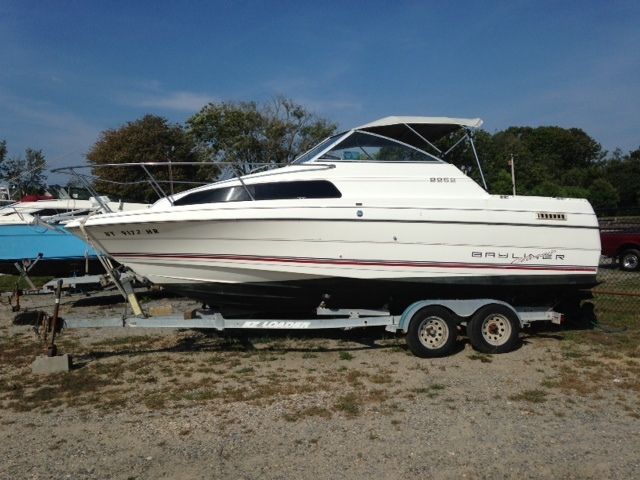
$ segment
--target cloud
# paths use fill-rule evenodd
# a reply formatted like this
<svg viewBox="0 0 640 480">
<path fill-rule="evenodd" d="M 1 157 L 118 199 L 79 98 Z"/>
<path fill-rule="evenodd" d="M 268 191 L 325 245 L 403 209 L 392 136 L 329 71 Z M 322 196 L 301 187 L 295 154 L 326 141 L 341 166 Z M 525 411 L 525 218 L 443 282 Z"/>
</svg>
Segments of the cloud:
<svg viewBox="0 0 640 480">
<path fill-rule="evenodd" d="M 9 147 L 10 155 L 19 155 L 27 148 L 43 149 L 47 159 L 47 163 L 50 168 L 58 167 L 64 165 L 84 163 L 84 154 L 96 139 L 102 129 L 76 114 L 68 111 L 63 107 L 46 102 L 36 101 L 23 97 L 14 96 L 0 92 L 0 133 L 2 139 L 6 139 Z"/>
<path fill-rule="evenodd" d="M 159 91 L 152 93 L 143 93 L 126 95 L 122 97 L 121 102 L 130 106 L 186 112 L 194 112 L 198 111 L 207 104 L 218 100 L 214 96 L 209 94 L 184 91 L 166 92 Z"/>
</svg>

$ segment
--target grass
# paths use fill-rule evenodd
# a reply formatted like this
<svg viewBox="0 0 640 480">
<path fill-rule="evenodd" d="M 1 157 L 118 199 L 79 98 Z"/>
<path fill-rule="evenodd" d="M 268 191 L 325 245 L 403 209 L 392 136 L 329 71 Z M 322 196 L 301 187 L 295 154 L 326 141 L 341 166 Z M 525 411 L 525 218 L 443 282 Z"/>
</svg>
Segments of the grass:
<svg viewBox="0 0 640 480">
<path fill-rule="evenodd" d="M 482 363 L 490 363 L 494 360 L 493 359 L 490 355 L 479 353 L 474 353 L 470 355 L 467 357 L 471 360 L 478 360 Z"/>
<path fill-rule="evenodd" d="M 349 361 L 354 359 L 354 356 L 348 352 L 342 351 L 340 351 L 339 354 L 340 359 L 343 360 Z"/>
<path fill-rule="evenodd" d="M 293 412 L 288 412 L 283 415 L 284 419 L 289 422 L 294 422 L 302 420 L 306 418 L 313 417 L 319 417 L 327 419 L 332 417 L 332 412 L 324 407 L 316 406 L 312 406 Z"/>
<path fill-rule="evenodd" d="M 334 408 L 349 417 L 354 417 L 359 415 L 362 409 L 362 399 L 354 392 L 342 396 L 338 397 L 338 398 L 334 405 Z"/>
<path fill-rule="evenodd" d="M 435 398 L 447 387 L 441 384 L 436 383 L 425 387 L 420 387 L 412 389 L 410 392 L 414 394 L 418 394 L 427 396 L 429 398 Z"/>
<path fill-rule="evenodd" d="M 532 403 L 542 403 L 547 400 L 548 392 L 543 390 L 535 389 L 529 389 L 531 390 L 526 390 L 520 393 L 509 396 L 509 399 L 513 401 L 524 401 Z"/>
<path fill-rule="evenodd" d="M 25 280 L 20 278 L 19 275 L 0 275 L 0 292 L 9 292 L 13 291 L 17 281 L 19 289 L 25 289 L 30 288 L 28 284 Z M 40 288 L 46 283 L 53 279 L 55 277 L 47 276 L 41 276 L 37 277 L 30 277 L 36 288 Z"/>
</svg>

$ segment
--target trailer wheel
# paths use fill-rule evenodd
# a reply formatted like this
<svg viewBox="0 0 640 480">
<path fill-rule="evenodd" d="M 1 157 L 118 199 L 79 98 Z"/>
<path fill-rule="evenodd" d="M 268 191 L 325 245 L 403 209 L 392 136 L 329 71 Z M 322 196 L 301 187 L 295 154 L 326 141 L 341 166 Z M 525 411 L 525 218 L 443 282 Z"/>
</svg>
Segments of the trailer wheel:
<svg viewBox="0 0 640 480">
<path fill-rule="evenodd" d="M 477 350 L 483 353 L 504 353 L 513 350 L 517 345 L 519 341 L 519 337 L 520 323 L 518 318 L 512 310 L 503 305 L 495 304 L 490 304 L 481 308 L 473 315 L 471 320 L 467 326 L 467 335 L 473 347 Z"/>
<path fill-rule="evenodd" d="M 640 265 L 640 251 L 636 249 L 627 249 L 621 253 L 620 258 L 620 268 L 625 271 L 635 271 L 639 269 Z"/>
<path fill-rule="evenodd" d="M 409 350 L 415 355 L 419 357 L 424 358 L 444 356 L 451 353 L 456 343 L 457 337 L 457 323 L 454 314 L 446 308 L 438 306 L 429 306 L 416 313 L 411 320 L 407 331 L 406 340 Z"/>
</svg>

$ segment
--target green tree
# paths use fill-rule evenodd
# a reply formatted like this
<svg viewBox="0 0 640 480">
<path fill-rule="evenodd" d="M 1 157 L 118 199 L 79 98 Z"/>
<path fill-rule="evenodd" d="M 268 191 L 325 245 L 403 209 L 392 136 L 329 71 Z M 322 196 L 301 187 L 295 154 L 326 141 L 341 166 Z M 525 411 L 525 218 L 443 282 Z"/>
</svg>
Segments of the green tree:
<svg viewBox="0 0 640 480">
<path fill-rule="evenodd" d="M 161 187 L 168 196 L 173 188 L 174 193 L 211 181 L 213 176 L 210 166 L 181 166 L 180 162 L 195 161 L 194 146 L 189 137 L 180 125 L 170 123 L 164 118 L 153 115 L 147 115 L 139 119 L 128 123 L 119 128 L 107 130 L 101 133 L 98 140 L 86 155 L 88 162 L 93 165 L 92 172 L 95 177 L 94 186 L 99 193 L 110 196 L 114 200 L 124 199 L 128 201 L 153 202 L 159 197 L 150 184 L 148 176 L 141 167 L 100 167 L 100 165 L 115 163 L 132 163 L 161 162 L 167 166 L 146 167 L 160 183 Z"/>
<path fill-rule="evenodd" d="M 8 158 L 6 141 L 0 141 L 0 180 L 6 183 L 17 198 L 29 194 L 43 194 L 46 187 L 46 160 L 42 150 L 38 150 L 26 148 L 24 157 L 20 156 Z"/>
<path fill-rule="evenodd" d="M 602 178 L 600 178 L 595 180 L 588 190 L 588 198 L 595 211 L 599 213 L 606 211 L 613 210 L 618 206 L 619 198 L 618 192 L 610 182 Z"/>
<path fill-rule="evenodd" d="M 640 149 L 637 149 L 624 156 L 619 150 L 615 151 L 611 159 L 605 164 L 604 171 L 605 171 L 604 178 L 617 188 L 619 196 L 619 205 L 623 208 L 629 208 L 640 207 Z"/>
<path fill-rule="evenodd" d="M 510 175 L 509 160 L 513 154 L 515 165 L 517 193 L 521 195 L 538 194 L 546 194 L 555 195 L 562 194 L 565 187 L 577 187 L 585 190 L 597 178 L 602 177 L 601 166 L 605 154 L 600 144 L 580 129 L 567 129 L 550 126 L 542 127 L 510 127 L 492 135 L 485 132 L 477 132 L 476 141 L 491 193 L 503 193 L 505 184 L 506 174 Z M 571 190 L 574 194 L 579 190 Z"/>
<path fill-rule="evenodd" d="M 266 164 L 288 164 L 299 155 L 335 131 L 336 125 L 311 113 L 303 107 L 283 97 L 277 97 L 271 104 L 259 105 L 254 102 L 224 102 L 208 104 L 186 122 L 189 134 L 193 138 L 200 156 L 216 162 L 232 162 L 241 173 L 247 173 Z"/>
</svg>

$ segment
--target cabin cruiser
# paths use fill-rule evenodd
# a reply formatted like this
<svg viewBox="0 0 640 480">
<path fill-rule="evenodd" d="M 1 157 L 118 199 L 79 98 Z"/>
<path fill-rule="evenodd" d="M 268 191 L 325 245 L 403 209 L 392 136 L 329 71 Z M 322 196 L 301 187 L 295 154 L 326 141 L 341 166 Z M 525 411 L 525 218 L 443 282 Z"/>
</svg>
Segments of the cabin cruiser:
<svg viewBox="0 0 640 480">
<path fill-rule="evenodd" d="M 482 124 L 482 120 L 433 117 L 388 117 L 329 137 L 287 166 L 230 179 L 163 198 L 146 210 L 94 215 L 67 225 L 71 231 L 150 281 L 170 290 L 202 301 L 227 316 L 310 314 L 319 306 L 331 308 L 376 308 L 398 313 L 418 299 L 493 298 L 516 304 L 556 304 L 595 284 L 600 248 L 597 219 L 588 200 L 578 199 L 491 195 L 458 167 L 446 161 L 450 151 L 440 147 L 448 139 L 454 146 L 468 145 L 478 161 L 471 131 Z"/>
<path fill-rule="evenodd" d="M 68 232 L 65 228 L 66 223 L 93 213 L 105 211 L 103 205 L 110 206 L 111 211 L 124 211 L 148 207 L 144 204 L 110 202 L 107 197 L 102 197 L 98 202 L 96 198 L 78 199 L 68 196 L 64 198 L 55 198 L 31 201 L 27 198 L 0 208 L 0 273 L 8 274 L 22 272 L 27 270 L 33 275 L 43 275 L 66 276 L 74 274 L 93 273 L 101 270 L 97 257 L 97 252 L 84 241 Z"/>
</svg>

